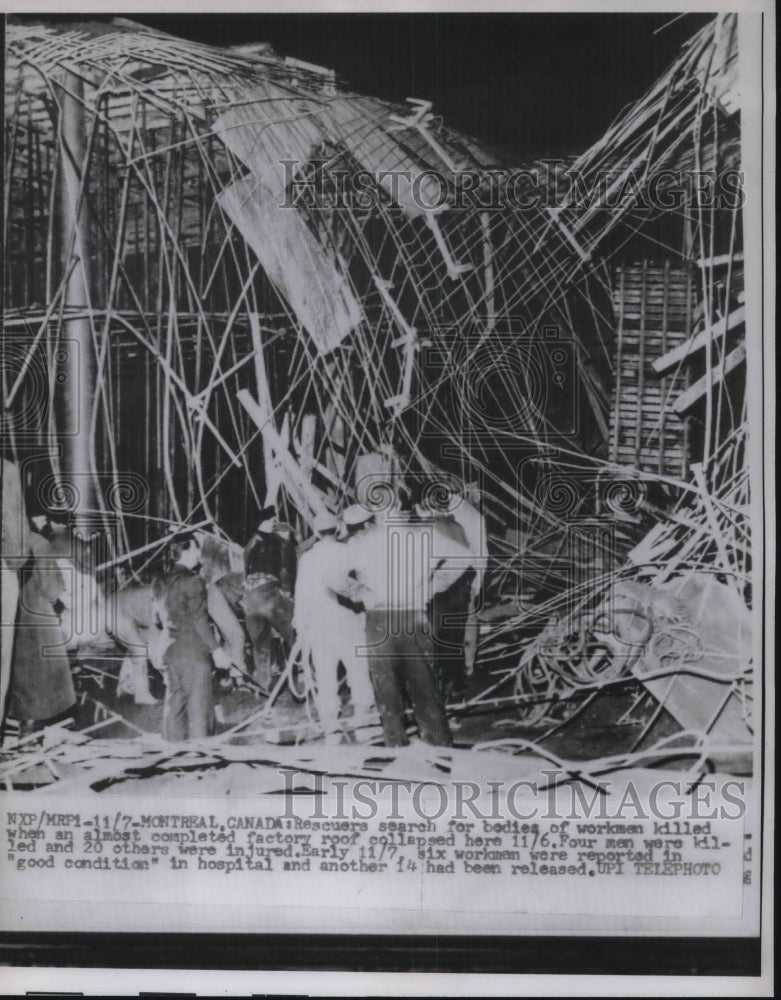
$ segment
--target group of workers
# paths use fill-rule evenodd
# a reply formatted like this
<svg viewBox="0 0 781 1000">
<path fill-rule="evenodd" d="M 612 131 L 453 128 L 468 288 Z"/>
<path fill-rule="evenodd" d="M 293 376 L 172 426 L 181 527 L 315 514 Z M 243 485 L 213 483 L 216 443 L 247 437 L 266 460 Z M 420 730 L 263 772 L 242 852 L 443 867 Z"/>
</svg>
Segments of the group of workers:
<svg viewBox="0 0 781 1000">
<path fill-rule="evenodd" d="M 314 705 L 327 742 L 339 742 L 348 728 L 356 739 L 373 730 L 374 711 L 378 711 L 386 746 L 408 744 L 407 705 L 422 741 L 444 747 L 453 743 L 445 706 L 445 693 L 460 695 L 464 672 L 467 616 L 479 589 L 475 508 L 461 498 L 459 518 L 417 507 L 376 512 L 352 504 L 338 516 L 324 510 L 314 518 L 312 537 L 298 547 L 291 526 L 279 523 L 274 506 L 261 511 L 259 527 L 244 551 L 244 568 L 238 600 L 253 649 L 255 685 L 269 692 L 281 670 L 263 650 L 273 632 L 279 636 L 287 653 L 297 657 L 311 674 Z M 13 677 L 9 713 L 22 720 L 49 718 L 73 705 L 75 698 L 66 652 L 55 627 L 62 582 L 56 563 L 46 557 L 46 540 L 28 528 L 15 468 L 4 462 L 3 575 L 3 625 L 16 621 Z M 168 569 L 152 586 L 155 623 L 163 632 L 165 648 L 162 661 L 164 683 L 163 736 L 173 742 L 211 735 L 215 725 L 212 666 L 229 671 L 233 661 L 216 636 L 208 611 L 206 584 L 198 571 L 202 558 L 201 543 L 196 535 L 175 535 L 168 547 Z M 2 630 L 2 697 L 4 709 L 11 670 L 11 631 Z M 339 690 L 343 680 L 348 688 L 353 712 L 346 717 Z M 14 592 L 23 563 L 26 567 L 23 596 Z"/>
<path fill-rule="evenodd" d="M 340 542 L 336 524 L 323 524 L 325 539 L 317 542 L 305 556 L 301 568 L 319 581 L 319 602 L 306 601 L 297 591 L 296 614 L 302 632 L 307 628 L 305 616 L 309 615 L 310 648 L 318 687 L 317 705 L 321 723 L 327 729 L 333 726 L 338 704 L 333 686 L 334 663 L 341 657 L 353 700 L 354 717 L 367 713 L 373 696 L 381 720 L 386 746 L 401 746 L 408 743 L 405 712 L 408 699 L 421 740 L 431 744 L 447 746 L 452 742 L 444 704 L 445 680 L 441 668 L 452 661 L 452 642 L 447 641 L 437 618 L 436 596 L 447 592 L 463 576 L 474 573 L 467 540 L 448 537 L 446 519 L 412 515 L 397 507 L 377 515 L 356 505 L 345 512 L 346 529 Z M 454 616 L 466 614 L 466 606 L 449 608 Z M 456 643 L 463 642 L 463 619 Z M 325 691 L 320 691 L 322 677 L 328 678 Z"/>
<path fill-rule="evenodd" d="M 405 511 L 398 506 L 378 514 L 355 504 L 346 508 L 340 518 L 324 510 L 315 517 L 312 537 L 297 548 L 289 526 L 276 521 L 274 507 L 263 510 L 260 525 L 244 551 L 245 573 L 240 601 L 255 654 L 255 680 L 268 691 L 277 678 L 273 663 L 259 651 L 272 629 L 312 672 L 314 704 L 327 742 L 340 742 L 347 727 L 357 739 L 372 731 L 371 720 L 376 705 L 387 747 L 408 744 L 407 703 L 422 741 L 444 747 L 452 744 L 445 703 L 445 691 L 459 692 L 463 680 L 467 614 L 475 596 L 478 574 L 474 540 L 460 521 L 423 510 Z M 172 542 L 174 568 L 156 584 L 159 621 L 171 638 L 164 658 L 166 686 L 163 733 L 171 741 L 204 736 L 213 731 L 214 715 L 211 694 L 211 661 L 220 668 L 230 665 L 209 624 L 205 586 L 196 569 L 201 556 L 197 538 L 184 536 Z M 353 714 L 344 720 L 340 686 L 343 679 L 349 691 Z"/>
</svg>

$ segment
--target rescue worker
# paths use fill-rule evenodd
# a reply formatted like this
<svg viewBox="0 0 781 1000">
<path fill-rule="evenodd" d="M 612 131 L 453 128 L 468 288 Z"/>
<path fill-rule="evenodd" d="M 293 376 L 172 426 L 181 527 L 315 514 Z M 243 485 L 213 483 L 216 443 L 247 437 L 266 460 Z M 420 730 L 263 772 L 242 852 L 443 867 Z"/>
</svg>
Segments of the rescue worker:
<svg viewBox="0 0 781 1000">
<path fill-rule="evenodd" d="M 20 475 L 16 464 L 3 458 L 0 467 L 0 485 L 2 489 L 2 512 L 0 560 L 0 597 L 2 604 L 0 623 L 0 742 L 2 742 L 2 726 L 12 666 L 12 654 L 16 629 L 15 625 L 20 591 L 18 572 L 29 558 L 29 530 Z"/>
<path fill-rule="evenodd" d="M 387 747 L 408 745 L 405 721 L 405 699 L 409 699 L 421 739 L 429 744 L 446 746 L 453 745 L 434 665 L 435 650 L 427 608 L 435 592 L 446 589 L 465 571 L 469 552 L 463 544 L 436 531 L 435 525 L 413 523 L 407 512 L 395 509 L 345 542 L 346 557 L 341 562 L 337 580 L 331 588 L 365 608 L 367 645 L 370 673 Z"/>
<path fill-rule="evenodd" d="M 326 743 L 336 743 L 341 741 L 339 682 L 339 664 L 343 666 L 353 705 L 353 717 L 359 728 L 354 730 L 357 739 L 370 734 L 364 722 L 375 704 L 367 659 L 357 655 L 357 650 L 365 644 L 365 615 L 358 608 L 346 606 L 328 586 L 328 582 L 346 555 L 345 544 L 337 539 L 338 520 L 331 512 L 323 511 L 316 516 L 314 523 L 314 543 L 300 550 L 295 595 L 294 626 L 304 660 L 311 660 L 315 683 L 314 700 L 320 723 L 326 734 Z"/>
<path fill-rule="evenodd" d="M 66 646 L 66 634 L 63 628 L 61 614 L 66 588 L 65 579 L 50 545 L 43 536 L 30 532 L 27 540 L 33 553 L 32 561 L 24 571 L 20 607 L 13 650 L 13 666 L 8 704 L 8 715 L 20 721 L 20 736 L 25 735 L 49 720 L 54 720 L 74 708 L 76 698 Z"/>
<path fill-rule="evenodd" d="M 439 682 L 447 701 L 462 701 L 465 695 L 467 676 L 473 673 L 477 646 L 477 612 L 478 598 L 482 583 L 482 566 L 485 560 L 485 523 L 481 514 L 451 482 L 429 484 L 428 495 L 441 497 L 442 506 L 434 508 L 423 502 L 416 503 L 415 510 L 421 521 L 435 523 L 437 530 L 467 547 L 472 557 L 470 567 L 448 587 L 435 593 L 430 606 L 430 611 L 435 647 L 435 660 Z M 459 723 L 453 719 L 450 726 L 457 728 Z"/>
<path fill-rule="evenodd" d="M 293 593 L 296 569 L 296 552 L 293 540 L 275 519 L 276 507 L 269 506 L 263 509 L 259 526 L 244 552 L 245 575 L 244 590 L 240 603 L 245 615 L 245 624 L 252 643 L 255 669 L 255 679 L 262 689 L 269 693 L 280 671 L 272 662 L 268 645 L 272 627 L 286 644 L 286 655 L 291 649 L 295 636 L 293 625 Z"/>
<path fill-rule="evenodd" d="M 200 738 L 211 735 L 214 729 L 214 705 L 212 687 L 211 660 L 220 669 L 230 669 L 230 658 L 215 638 L 209 623 L 205 583 L 196 571 L 200 558 L 200 548 L 193 535 L 185 535 L 172 542 L 170 548 L 173 559 L 173 569 L 155 584 L 154 596 L 159 622 L 172 641 L 163 654 L 163 674 L 166 686 L 163 714 L 163 737 L 171 741 Z"/>
</svg>

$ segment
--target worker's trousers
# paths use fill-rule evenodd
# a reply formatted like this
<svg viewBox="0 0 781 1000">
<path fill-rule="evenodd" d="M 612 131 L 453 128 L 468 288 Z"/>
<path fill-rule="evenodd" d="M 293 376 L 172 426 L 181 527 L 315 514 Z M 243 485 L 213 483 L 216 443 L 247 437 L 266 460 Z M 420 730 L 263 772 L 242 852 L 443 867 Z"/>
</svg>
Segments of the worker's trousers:
<svg viewBox="0 0 781 1000">
<path fill-rule="evenodd" d="M 395 611 L 366 611 L 366 628 L 371 678 L 387 746 L 403 746 L 408 744 L 405 721 L 405 697 L 409 699 L 420 736 L 426 743 L 450 747 L 452 743 L 443 701 L 434 668 L 434 646 L 429 622 L 424 612 Z"/>
<path fill-rule="evenodd" d="M 166 692 L 163 713 L 163 737 L 171 741 L 201 738 L 212 734 L 214 730 L 214 710 L 211 671 L 211 658 L 208 650 L 196 635 L 186 634 L 176 639 L 164 654 Z"/>
</svg>

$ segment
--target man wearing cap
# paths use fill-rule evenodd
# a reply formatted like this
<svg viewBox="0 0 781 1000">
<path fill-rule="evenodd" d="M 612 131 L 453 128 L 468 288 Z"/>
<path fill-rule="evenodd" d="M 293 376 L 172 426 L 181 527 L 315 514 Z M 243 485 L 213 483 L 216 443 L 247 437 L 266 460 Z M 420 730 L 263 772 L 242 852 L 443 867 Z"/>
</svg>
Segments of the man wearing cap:
<svg viewBox="0 0 781 1000">
<path fill-rule="evenodd" d="M 387 746 L 402 746 L 408 743 L 405 722 L 405 697 L 410 701 L 421 738 L 428 744 L 450 746 L 452 740 L 434 667 L 434 646 L 428 612 L 428 608 L 434 594 L 449 587 L 467 568 L 469 550 L 465 545 L 437 531 L 434 524 L 413 523 L 404 511 L 388 511 L 381 522 L 372 524 L 346 542 L 347 558 L 343 561 L 341 578 L 332 588 L 365 608 L 367 650 L 372 682 Z"/>
<path fill-rule="evenodd" d="M 193 535 L 184 535 L 171 542 L 169 550 L 173 559 L 173 569 L 152 588 L 160 624 L 171 640 L 163 655 L 166 690 L 163 713 L 163 736 L 171 742 L 210 736 L 214 728 L 214 708 L 211 669 L 211 660 L 221 669 L 229 669 L 230 659 L 213 635 L 209 622 L 205 583 L 195 570 L 200 560 L 200 547 Z"/>
<path fill-rule="evenodd" d="M 269 691 L 275 679 L 276 672 L 269 658 L 267 643 L 272 628 L 281 636 L 289 652 L 295 637 L 293 625 L 293 593 L 296 571 L 296 551 L 292 539 L 279 530 L 276 519 L 276 509 L 272 504 L 261 511 L 259 527 L 244 550 L 245 579 L 243 595 L 240 602 L 245 614 L 245 623 L 252 643 L 256 680 L 261 687 Z"/>
</svg>

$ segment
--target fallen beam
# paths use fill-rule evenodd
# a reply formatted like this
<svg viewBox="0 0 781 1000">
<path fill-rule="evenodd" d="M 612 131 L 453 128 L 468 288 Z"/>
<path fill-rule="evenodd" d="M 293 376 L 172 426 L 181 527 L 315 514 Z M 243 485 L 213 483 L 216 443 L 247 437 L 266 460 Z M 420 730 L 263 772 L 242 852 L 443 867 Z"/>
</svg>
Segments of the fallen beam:
<svg viewBox="0 0 781 1000">
<path fill-rule="evenodd" d="M 652 366 L 655 372 L 662 373 L 666 371 L 706 345 L 709 339 L 715 339 L 723 337 L 727 331 L 732 330 L 745 321 L 745 307 L 741 306 L 726 317 L 702 331 L 654 361 Z"/>
<path fill-rule="evenodd" d="M 707 392 L 709 384 L 713 386 L 723 381 L 724 377 L 745 360 L 746 354 L 745 344 L 740 344 L 707 374 L 703 376 L 673 402 L 672 407 L 676 413 L 685 412 Z"/>
</svg>

